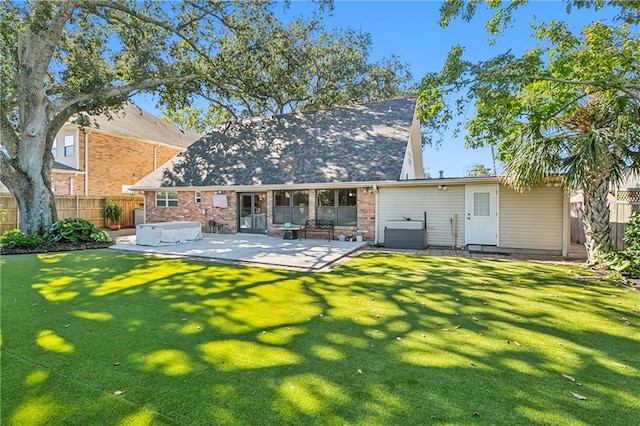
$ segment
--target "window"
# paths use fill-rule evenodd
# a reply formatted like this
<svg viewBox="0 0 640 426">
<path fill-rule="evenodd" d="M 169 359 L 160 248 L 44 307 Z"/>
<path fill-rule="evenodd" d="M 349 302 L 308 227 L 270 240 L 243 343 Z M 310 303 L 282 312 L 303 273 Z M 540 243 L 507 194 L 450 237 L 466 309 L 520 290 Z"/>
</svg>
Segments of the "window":
<svg viewBox="0 0 640 426">
<path fill-rule="evenodd" d="M 54 141 L 53 146 L 51 152 L 54 159 L 58 158 L 57 157 L 57 154 L 56 141 Z"/>
<path fill-rule="evenodd" d="M 67 157 L 74 156 L 74 136 L 72 135 L 66 135 L 64 138 L 64 156 Z"/>
<path fill-rule="evenodd" d="M 195 195 L 194 201 L 196 204 L 200 204 L 202 199 L 201 194 L 201 192 L 197 191 L 196 190 Z"/>
<path fill-rule="evenodd" d="M 474 216 L 490 216 L 490 192 L 478 192 L 473 194 L 474 212 Z"/>
<path fill-rule="evenodd" d="M 178 207 L 178 192 L 156 192 L 156 207 Z"/>
<path fill-rule="evenodd" d="M 357 226 L 357 189 L 326 190 L 319 190 L 317 194 L 317 207 L 316 218 L 322 220 L 333 220 L 335 225 L 352 226 Z"/>
<path fill-rule="evenodd" d="M 296 224 L 304 224 L 309 216 L 309 196 L 308 191 L 274 191 L 274 214 L 273 222 L 279 224 L 289 223 Z"/>
</svg>

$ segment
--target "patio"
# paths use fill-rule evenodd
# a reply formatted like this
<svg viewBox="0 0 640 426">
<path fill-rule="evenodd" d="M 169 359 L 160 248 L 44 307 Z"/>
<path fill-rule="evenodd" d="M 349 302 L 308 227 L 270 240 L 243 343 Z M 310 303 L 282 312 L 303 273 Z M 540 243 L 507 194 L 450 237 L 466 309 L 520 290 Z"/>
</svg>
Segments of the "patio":
<svg viewBox="0 0 640 426">
<path fill-rule="evenodd" d="M 280 237 L 250 234 L 214 234 L 204 233 L 204 239 L 184 244 L 165 244 L 153 247 L 136 245 L 135 230 L 131 230 L 127 235 L 114 235 L 115 244 L 109 248 L 116 250 L 163 255 L 199 258 L 281 267 L 287 269 L 319 271 L 330 267 L 344 257 L 366 245 L 366 242 L 347 242 L 312 239 L 285 240 Z"/>
</svg>

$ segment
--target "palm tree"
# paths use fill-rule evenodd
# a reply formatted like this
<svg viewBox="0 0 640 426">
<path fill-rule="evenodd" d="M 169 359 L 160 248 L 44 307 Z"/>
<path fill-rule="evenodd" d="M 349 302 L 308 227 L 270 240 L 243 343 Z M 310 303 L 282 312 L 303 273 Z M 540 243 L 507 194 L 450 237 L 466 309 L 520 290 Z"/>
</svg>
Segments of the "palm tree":
<svg viewBox="0 0 640 426">
<path fill-rule="evenodd" d="M 565 188 L 570 191 L 582 191 L 584 199 L 583 223 L 586 239 L 585 243 L 589 264 L 596 263 L 599 253 L 611 250 L 610 215 L 607 197 L 611 186 L 620 183 L 627 172 L 639 173 L 640 169 L 640 106 L 629 97 L 621 96 L 613 99 L 597 93 L 585 95 L 586 101 L 570 112 L 544 120 L 536 120 L 523 124 L 518 138 L 509 147 L 505 161 L 505 175 L 508 183 L 517 188 L 523 189 L 555 177 L 561 180 Z"/>
</svg>

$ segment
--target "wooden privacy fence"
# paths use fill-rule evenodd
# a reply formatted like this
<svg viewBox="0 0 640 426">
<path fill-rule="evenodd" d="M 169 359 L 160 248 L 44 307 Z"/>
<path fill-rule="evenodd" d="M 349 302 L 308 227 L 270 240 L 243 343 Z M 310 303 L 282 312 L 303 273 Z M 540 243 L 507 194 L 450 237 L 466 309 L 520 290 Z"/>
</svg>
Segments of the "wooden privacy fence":
<svg viewBox="0 0 640 426">
<path fill-rule="evenodd" d="M 614 200 L 610 202 L 610 216 L 611 236 L 613 248 L 617 250 L 623 250 L 627 247 L 624 241 L 624 234 L 626 230 L 626 225 L 634 211 L 640 211 L 640 204 L 624 202 Z M 583 202 L 573 202 L 570 207 L 571 221 L 571 243 L 585 244 L 585 236 L 582 222 L 583 216 Z"/>
<path fill-rule="evenodd" d="M 135 227 L 135 209 L 144 207 L 143 197 L 101 197 L 79 196 L 55 196 L 58 219 L 74 217 L 85 219 L 98 227 L 106 227 L 103 215 L 103 207 L 107 201 L 119 204 L 123 206 L 123 217 L 121 223 L 123 227 Z M 19 217 L 17 203 L 13 196 L 9 195 L 0 195 L 0 232 L 2 232 L 19 227 Z"/>
</svg>

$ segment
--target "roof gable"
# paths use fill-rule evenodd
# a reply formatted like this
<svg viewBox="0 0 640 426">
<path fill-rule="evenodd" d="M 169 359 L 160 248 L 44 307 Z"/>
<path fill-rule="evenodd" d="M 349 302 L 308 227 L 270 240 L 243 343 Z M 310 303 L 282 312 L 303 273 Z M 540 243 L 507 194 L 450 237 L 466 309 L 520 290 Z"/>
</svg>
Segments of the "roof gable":
<svg viewBox="0 0 640 426">
<path fill-rule="evenodd" d="M 245 120 L 220 126 L 150 175 L 140 181 L 136 186 L 141 188 L 299 184 L 393 180 L 399 179 L 414 119 L 415 98 L 403 98 L 378 102 L 275 116 L 268 118 Z"/>
<path fill-rule="evenodd" d="M 102 114 L 85 117 L 86 127 L 97 129 L 108 133 L 137 138 L 150 141 L 157 142 L 182 148 L 186 148 L 195 141 L 202 137 L 202 134 L 180 129 L 164 121 L 133 104 L 126 102 L 123 106 L 121 110 L 115 111 L 109 114 Z"/>
</svg>

